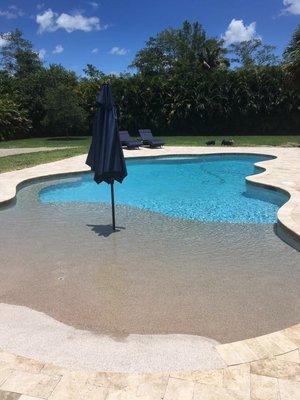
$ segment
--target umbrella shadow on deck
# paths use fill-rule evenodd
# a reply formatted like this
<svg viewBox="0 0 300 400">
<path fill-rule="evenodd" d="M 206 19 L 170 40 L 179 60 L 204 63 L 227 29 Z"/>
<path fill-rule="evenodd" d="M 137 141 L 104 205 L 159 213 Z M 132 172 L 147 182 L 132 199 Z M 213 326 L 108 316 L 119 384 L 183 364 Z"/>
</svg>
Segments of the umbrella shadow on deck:
<svg viewBox="0 0 300 400">
<path fill-rule="evenodd" d="M 120 232 L 120 231 L 125 229 L 125 227 L 116 227 L 115 231 L 112 226 L 113 225 L 86 225 L 91 228 L 91 230 L 99 236 L 102 237 L 108 237 L 112 234 Z"/>
</svg>

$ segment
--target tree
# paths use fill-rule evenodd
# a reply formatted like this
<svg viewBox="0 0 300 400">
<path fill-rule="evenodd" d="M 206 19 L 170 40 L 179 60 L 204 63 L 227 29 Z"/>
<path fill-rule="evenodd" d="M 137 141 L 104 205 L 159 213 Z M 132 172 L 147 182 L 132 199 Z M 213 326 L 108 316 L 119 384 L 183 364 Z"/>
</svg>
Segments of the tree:
<svg viewBox="0 0 300 400">
<path fill-rule="evenodd" d="M 230 61 L 240 64 L 244 68 L 253 68 L 259 66 L 272 66 L 278 64 L 279 60 L 277 56 L 274 54 L 275 46 L 269 45 L 264 45 L 260 39 L 254 39 L 250 40 L 232 44 L 229 49 L 230 53 L 234 54 L 234 58 Z"/>
<path fill-rule="evenodd" d="M 39 58 L 37 53 L 33 51 L 33 46 L 31 42 L 23 38 L 22 33 L 18 28 L 10 33 L 0 34 L 0 37 L 4 40 L 4 44 L 1 49 L 1 54 L 2 58 L 1 63 L 3 67 L 9 74 L 21 77 L 23 77 L 36 72 L 43 66 Z"/>
<path fill-rule="evenodd" d="M 67 86 L 71 88 L 75 88 L 77 84 L 78 80 L 78 79 L 75 72 L 71 70 L 69 70 L 65 68 L 60 64 L 50 64 L 49 68 L 45 68 L 42 73 L 42 77 L 40 77 L 44 80 L 43 84 L 44 82 L 45 87 L 54 87 L 58 85 L 63 85 Z"/>
<path fill-rule="evenodd" d="M 291 40 L 284 53 L 284 56 L 285 68 L 293 82 L 296 83 L 297 87 L 300 88 L 300 26 L 299 24 L 293 35 Z"/>
<path fill-rule="evenodd" d="M 0 69 L 0 136 L 5 137 L 25 136 L 29 133 L 34 136 L 55 135 L 86 134 L 93 118 L 96 106 L 96 94 L 103 82 L 111 83 L 118 112 L 120 128 L 128 129 L 134 133 L 142 126 L 149 126 L 157 134 L 189 134 L 194 135 L 211 133 L 215 135 L 229 133 L 295 132 L 299 132 L 299 91 L 296 86 L 300 84 L 299 71 L 299 26 L 284 55 L 284 64 L 274 65 L 273 47 L 265 46 L 259 41 L 246 42 L 235 46 L 238 60 L 245 68 L 228 68 L 223 42 L 207 36 L 200 24 L 185 22 L 180 29 L 167 29 L 148 41 L 146 47 L 139 52 L 134 61 L 140 73 L 132 75 L 106 75 L 90 63 L 84 68 L 85 76 L 78 77 L 75 72 L 68 70 L 61 65 L 43 66 L 39 61 L 35 69 L 34 64 L 26 63 L 26 54 L 37 56 L 33 51 L 31 43 L 22 37 L 20 31 L 14 32 L 14 39 L 10 45 L 4 48 L 3 69 Z"/>
<path fill-rule="evenodd" d="M 45 94 L 45 103 L 44 105 L 46 114 L 42 124 L 47 127 L 48 132 L 53 135 L 64 135 L 68 136 L 71 134 L 78 134 L 85 128 L 86 114 L 82 107 L 80 106 L 78 97 L 72 89 L 61 84 L 57 86 L 48 89 Z"/>
<path fill-rule="evenodd" d="M 205 68 L 216 68 L 229 65 L 225 57 L 226 51 L 222 46 L 223 42 L 213 38 L 207 38 L 204 30 L 199 22 L 192 23 L 185 21 L 182 27 L 178 29 L 170 28 L 160 33 L 155 37 L 151 37 L 146 43 L 146 47 L 138 52 L 131 66 L 137 68 L 140 73 L 147 75 L 163 74 L 173 72 L 176 70 L 202 70 Z"/>
<path fill-rule="evenodd" d="M 213 38 L 211 39 L 207 39 L 206 43 L 205 43 L 203 55 L 204 60 L 208 65 L 210 69 L 226 69 L 230 66 L 230 62 L 229 61 L 225 56 L 227 54 L 227 50 L 224 49 L 224 41 L 222 40 L 217 40 Z"/>
<path fill-rule="evenodd" d="M 85 68 L 83 70 L 86 75 L 87 79 L 98 80 L 104 79 L 105 75 L 102 71 L 98 70 L 95 66 L 91 64 L 87 64 Z"/>
<path fill-rule="evenodd" d="M 56 88 L 57 86 L 62 85 L 66 88 L 66 93 L 71 87 L 72 91 L 77 85 L 77 77 L 75 73 L 66 69 L 60 65 L 52 64 L 47 68 L 43 67 L 34 74 L 30 74 L 24 77 L 13 78 L 18 95 L 18 101 L 28 110 L 29 116 L 32 121 L 34 131 L 43 134 L 47 132 L 46 126 L 42 124 L 42 122 L 45 116 L 45 96 L 47 91 L 52 88 Z"/>
<path fill-rule="evenodd" d="M 17 134 L 25 134 L 29 132 L 31 128 L 31 122 L 28 118 L 27 112 L 23 109 L 16 103 L 7 96 L 0 97 L 0 140 L 12 138 Z"/>
</svg>

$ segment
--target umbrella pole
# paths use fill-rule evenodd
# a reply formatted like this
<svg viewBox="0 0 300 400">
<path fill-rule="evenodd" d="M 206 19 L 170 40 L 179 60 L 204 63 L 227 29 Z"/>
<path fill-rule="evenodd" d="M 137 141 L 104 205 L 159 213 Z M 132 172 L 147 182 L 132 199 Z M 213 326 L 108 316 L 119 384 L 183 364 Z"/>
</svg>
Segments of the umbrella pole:
<svg viewBox="0 0 300 400">
<path fill-rule="evenodd" d="M 112 182 L 111 185 L 111 198 L 112 214 L 112 222 L 113 230 L 116 230 L 115 219 L 115 210 L 114 193 L 114 182 Z"/>
</svg>

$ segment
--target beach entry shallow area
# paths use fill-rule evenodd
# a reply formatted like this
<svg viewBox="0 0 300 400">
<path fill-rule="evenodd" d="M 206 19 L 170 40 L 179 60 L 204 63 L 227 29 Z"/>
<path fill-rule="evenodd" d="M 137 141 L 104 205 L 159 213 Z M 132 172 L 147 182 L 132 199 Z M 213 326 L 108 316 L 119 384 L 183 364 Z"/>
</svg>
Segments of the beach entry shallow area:
<svg viewBox="0 0 300 400">
<path fill-rule="evenodd" d="M 298 294 L 300 254 L 276 236 L 273 224 L 251 224 L 211 223 L 181 219 L 125 206 L 117 207 L 119 231 L 113 234 L 110 227 L 110 205 L 91 203 L 40 204 L 38 194 L 43 188 L 59 181 L 39 183 L 28 186 L 19 191 L 17 205 L 1 210 L 1 260 L 0 301 L 4 303 L 23 305 L 46 314 L 64 323 L 78 328 L 122 338 L 130 334 L 187 334 L 203 336 L 222 342 L 237 340 L 272 332 L 294 324 L 299 320 L 299 298 Z"/>
</svg>

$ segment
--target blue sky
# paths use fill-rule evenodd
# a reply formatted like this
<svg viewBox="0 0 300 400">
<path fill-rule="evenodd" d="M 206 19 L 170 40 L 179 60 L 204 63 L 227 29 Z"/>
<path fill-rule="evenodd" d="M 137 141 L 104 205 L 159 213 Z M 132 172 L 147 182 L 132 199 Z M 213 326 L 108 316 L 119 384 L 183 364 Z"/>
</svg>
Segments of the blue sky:
<svg viewBox="0 0 300 400">
<path fill-rule="evenodd" d="M 137 50 L 142 47 L 149 36 L 153 35 L 167 27 L 179 27 L 184 19 L 201 22 L 209 36 L 224 37 L 228 43 L 259 37 L 266 43 L 276 45 L 278 54 L 281 54 L 300 20 L 300 0 L 154 0 L 150 1 L 136 0 L 44 0 L 0 0 L 0 32 L 5 33 L 17 27 L 23 31 L 25 37 L 32 41 L 36 50 L 46 63 L 60 63 L 80 74 L 85 64 L 90 63 L 107 73 L 116 72 L 124 72 L 132 60 Z"/>
</svg>

